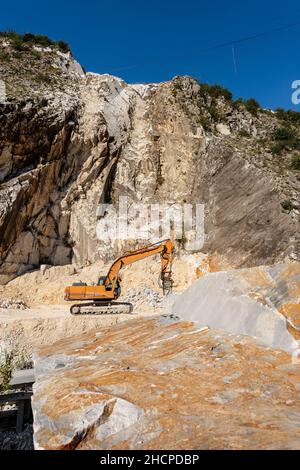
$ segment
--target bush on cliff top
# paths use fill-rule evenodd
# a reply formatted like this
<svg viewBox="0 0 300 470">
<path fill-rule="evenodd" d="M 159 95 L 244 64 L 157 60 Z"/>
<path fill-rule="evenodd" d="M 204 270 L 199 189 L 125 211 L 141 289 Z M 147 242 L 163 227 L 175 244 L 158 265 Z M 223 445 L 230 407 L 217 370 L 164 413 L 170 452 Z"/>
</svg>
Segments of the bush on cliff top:
<svg viewBox="0 0 300 470">
<path fill-rule="evenodd" d="M 280 120 L 288 122 L 292 124 L 300 124 L 300 112 L 295 111 L 291 110 L 285 110 L 281 108 L 277 108 L 279 109 L 276 109 L 276 115 Z"/>
<path fill-rule="evenodd" d="M 70 51 L 69 45 L 64 41 L 60 40 L 56 41 L 51 40 L 48 36 L 44 35 L 34 34 L 30 33 L 20 34 L 14 31 L 7 31 L 3 32 L 0 32 L 0 37 L 7 38 L 12 42 L 14 48 L 20 51 L 26 49 L 26 46 L 34 45 L 44 47 L 56 47 L 62 52 L 66 52 Z"/>
<path fill-rule="evenodd" d="M 291 149 L 300 150 L 300 140 L 296 132 L 293 128 L 287 127 L 282 127 L 275 129 L 272 136 L 275 142 L 271 149 L 273 154 L 280 154 L 283 150 L 287 150 Z"/>
<path fill-rule="evenodd" d="M 232 99 L 232 93 L 226 88 L 218 84 L 210 85 L 207 83 L 201 83 L 201 88 L 203 92 L 205 92 L 211 96 L 211 97 L 216 99 L 223 96 L 226 100 L 231 101 Z"/>
<path fill-rule="evenodd" d="M 232 93 L 226 88 L 218 84 L 212 85 L 206 83 L 202 83 L 201 86 L 202 91 L 210 95 L 214 99 L 216 99 L 223 96 L 226 101 L 230 101 L 235 106 L 239 105 L 243 105 L 246 109 L 249 112 L 256 117 L 260 107 L 258 101 L 253 98 L 249 98 L 248 100 L 244 100 L 240 98 L 234 101 L 233 101 L 232 97 Z"/>
</svg>

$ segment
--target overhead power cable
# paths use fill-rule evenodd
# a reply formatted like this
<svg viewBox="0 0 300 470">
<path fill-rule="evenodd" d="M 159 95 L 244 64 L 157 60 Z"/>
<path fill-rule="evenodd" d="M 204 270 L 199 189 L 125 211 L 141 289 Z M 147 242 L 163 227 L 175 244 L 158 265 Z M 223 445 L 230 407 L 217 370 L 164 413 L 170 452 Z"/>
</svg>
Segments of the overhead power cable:
<svg viewBox="0 0 300 470">
<path fill-rule="evenodd" d="M 228 41 L 205 48 L 200 49 L 197 55 L 203 53 L 231 46 L 232 48 L 236 45 L 244 42 L 249 41 L 266 36 L 271 34 L 289 29 L 300 25 L 300 21 L 292 23 L 275 28 L 271 29 L 255 34 Z M 149 59 L 138 64 L 133 65 L 129 65 L 118 68 L 112 68 L 107 72 L 114 72 L 141 67 L 145 65 L 145 64 L 162 62 L 155 59 Z M 173 58 L 180 57 L 185 57 L 189 54 L 183 53 L 180 54 L 172 55 Z M 234 54 L 234 49 L 232 49 L 233 57 L 235 61 Z M 235 66 L 236 69 L 236 63 Z"/>
</svg>

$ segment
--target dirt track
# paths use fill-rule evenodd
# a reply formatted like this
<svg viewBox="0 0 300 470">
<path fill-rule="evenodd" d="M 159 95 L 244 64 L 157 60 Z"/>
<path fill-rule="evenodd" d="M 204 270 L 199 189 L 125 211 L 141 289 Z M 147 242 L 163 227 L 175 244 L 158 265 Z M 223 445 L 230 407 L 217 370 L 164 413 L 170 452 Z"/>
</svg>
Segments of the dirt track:
<svg viewBox="0 0 300 470">
<path fill-rule="evenodd" d="M 158 256 L 135 264 L 122 269 L 122 293 L 119 300 L 123 301 L 129 294 L 129 302 L 131 292 L 137 290 L 146 294 L 133 297 L 134 311 L 129 315 L 114 315 L 94 316 L 88 315 L 76 317 L 69 313 L 70 303 L 64 301 L 64 287 L 78 281 L 83 281 L 90 284 L 96 282 L 99 275 L 107 272 L 109 265 L 105 265 L 100 261 L 84 268 L 79 268 L 73 265 L 51 267 L 45 270 L 38 270 L 22 275 L 4 286 L 0 286 L 0 299 L 15 299 L 23 301 L 29 308 L 24 310 L 12 309 L 0 309 L 0 350 L 14 351 L 16 361 L 27 361 L 31 359 L 32 351 L 39 346 L 52 343 L 60 339 L 97 327 L 109 326 L 121 322 L 135 319 L 145 315 L 150 315 L 162 313 L 163 309 L 154 307 L 149 291 L 161 292 L 158 283 L 160 268 L 160 257 Z M 174 291 L 178 292 L 183 290 L 199 277 L 199 268 L 204 255 L 185 255 L 176 257 L 174 264 Z"/>
<path fill-rule="evenodd" d="M 0 310 L 0 346 L 2 350 L 13 351 L 14 355 L 14 361 L 19 363 L 31 361 L 32 356 L 32 352 L 40 346 L 53 343 L 58 340 L 95 328 L 100 328 L 114 325 L 120 322 L 131 321 L 142 316 L 154 314 L 150 313 L 139 314 L 135 313 L 128 315 L 123 314 L 119 315 L 109 315 L 93 316 L 89 315 L 79 316 L 70 315 L 68 307 L 56 305 L 38 308 L 28 309 L 24 311 L 16 310 Z"/>
</svg>

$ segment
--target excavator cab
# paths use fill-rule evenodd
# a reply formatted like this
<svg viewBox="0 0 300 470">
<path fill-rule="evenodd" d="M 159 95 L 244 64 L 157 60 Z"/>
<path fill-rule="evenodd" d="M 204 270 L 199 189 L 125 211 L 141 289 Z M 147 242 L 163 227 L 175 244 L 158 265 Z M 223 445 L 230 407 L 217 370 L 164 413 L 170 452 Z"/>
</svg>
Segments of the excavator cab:
<svg viewBox="0 0 300 470">
<path fill-rule="evenodd" d="M 112 289 L 112 285 L 111 281 L 110 283 L 106 285 L 105 282 L 107 278 L 107 276 L 101 276 L 98 278 L 98 282 L 97 285 L 100 286 L 105 286 L 105 290 L 107 291 L 111 291 Z M 121 292 L 121 286 L 119 280 L 120 279 L 117 279 L 115 289 L 116 298 L 120 296 Z"/>
</svg>

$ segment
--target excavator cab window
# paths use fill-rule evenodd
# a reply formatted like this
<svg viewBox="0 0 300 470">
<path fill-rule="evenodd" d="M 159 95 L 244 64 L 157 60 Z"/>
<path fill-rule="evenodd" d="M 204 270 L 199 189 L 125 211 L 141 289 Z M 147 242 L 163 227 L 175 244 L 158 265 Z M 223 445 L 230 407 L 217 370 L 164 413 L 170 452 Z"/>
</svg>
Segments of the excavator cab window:
<svg viewBox="0 0 300 470">
<path fill-rule="evenodd" d="M 100 276 L 98 279 L 98 285 L 101 286 L 105 285 L 106 277 L 107 276 Z M 111 291 L 112 289 L 112 283 L 109 283 L 109 284 L 105 286 L 105 288 L 107 291 Z"/>
<path fill-rule="evenodd" d="M 104 285 L 106 278 L 106 276 L 100 276 L 98 279 L 98 284 L 96 285 L 102 286 L 100 285 Z"/>
</svg>

